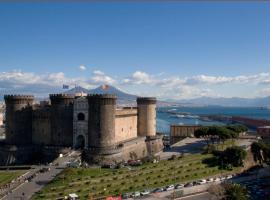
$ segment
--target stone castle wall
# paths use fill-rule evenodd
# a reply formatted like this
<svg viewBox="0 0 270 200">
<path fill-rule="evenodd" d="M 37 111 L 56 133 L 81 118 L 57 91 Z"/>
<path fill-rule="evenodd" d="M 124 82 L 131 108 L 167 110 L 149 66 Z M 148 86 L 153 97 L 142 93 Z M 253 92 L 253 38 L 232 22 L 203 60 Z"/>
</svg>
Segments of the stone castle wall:
<svg viewBox="0 0 270 200">
<path fill-rule="evenodd" d="M 7 144 L 24 145 L 31 144 L 32 142 L 32 106 L 34 98 L 33 96 L 27 95 L 6 95 L 4 96 L 6 107 L 6 140 L 5 140 Z"/>
<path fill-rule="evenodd" d="M 33 109 L 32 122 L 32 140 L 33 144 L 38 145 L 51 145 L 53 144 L 52 140 L 51 129 L 51 113 L 49 105 L 44 107 L 39 107 L 34 110 Z"/>
<path fill-rule="evenodd" d="M 59 146 L 64 146 L 71 147 L 73 144 L 73 106 L 74 96 L 70 95 L 62 94 L 55 94 L 57 95 L 52 94 L 51 96 L 50 94 L 51 106 L 51 132 L 52 144 Z"/>
<path fill-rule="evenodd" d="M 6 162 L 10 163 L 14 162 L 19 163 L 31 159 L 35 156 L 30 148 L 37 149 L 37 155 L 44 155 L 44 157 L 54 157 L 60 152 L 59 149 L 75 147 L 83 137 L 84 143 L 84 150 L 87 154 L 89 160 L 104 158 L 119 160 L 138 159 L 157 152 L 163 147 L 162 140 L 156 137 L 156 98 L 138 98 L 138 108 L 116 108 L 116 96 L 107 94 L 103 95 L 89 95 L 86 97 L 75 98 L 74 96 L 65 94 L 52 94 L 50 97 L 51 105 L 47 104 L 33 105 L 33 96 L 6 96 L 7 138 L 6 145 L 13 144 L 17 150 L 10 150 L 9 147 L 0 150 L 0 156 L 8 155 L 8 160 L 0 163 Z M 20 159 L 21 154 L 25 154 L 25 158 Z M 29 148 L 22 149 L 24 146 Z M 21 145 L 20 149 L 17 148 Z M 78 136 L 84 136 L 79 138 Z"/>
<path fill-rule="evenodd" d="M 137 109 L 119 109 L 121 110 L 116 110 L 115 125 L 115 137 L 116 143 L 118 143 L 122 141 L 129 140 L 137 137 Z"/>
</svg>

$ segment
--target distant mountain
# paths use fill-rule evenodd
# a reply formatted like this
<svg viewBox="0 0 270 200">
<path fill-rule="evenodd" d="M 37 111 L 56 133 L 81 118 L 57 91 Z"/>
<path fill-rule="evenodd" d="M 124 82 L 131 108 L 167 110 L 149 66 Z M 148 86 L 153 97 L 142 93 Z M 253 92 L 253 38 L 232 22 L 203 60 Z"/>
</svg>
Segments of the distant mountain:
<svg viewBox="0 0 270 200">
<path fill-rule="evenodd" d="M 83 92 L 84 93 L 89 93 L 89 90 L 86 89 L 80 86 L 76 86 L 76 87 L 69 90 L 63 93 L 66 94 L 74 94 Z"/>
<path fill-rule="evenodd" d="M 187 106 L 214 106 L 247 107 L 266 107 L 270 108 L 270 95 L 269 97 L 257 98 L 250 99 L 248 98 L 236 98 L 238 97 L 230 98 L 222 98 L 202 97 L 193 99 L 179 100 L 169 99 L 162 101 L 158 101 L 158 106 L 168 106 L 173 105 L 178 106 L 176 105 Z M 126 93 L 115 87 L 110 85 L 102 85 L 94 89 L 88 90 L 82 87 L 78 86 L 69 90 L 68 90 L 63 93 L 69 94 L 73 94 L 81 92 L 91 94 L 116 94 L 117 98 L 118 104 L 135 105 L 137 96 L 130 94 Z M 3 101 L 3 92 L 0 95 L 0 101 Z"/>
<path fill-rule="evenodd" d="M 78 86 L 69 90 L 63 93 L 68 94 L 74 94 L 84 92 L 82 93 L 93 94 L 115 94 L 117 97 L 117 103 L 120 104 L 128 104 L 130 105 L 135 103 L 137 96 L 135 95 L 129 94 L 124 92 L 117 88 L 110 85 L 102 85 L 94 89 L 88 90 L 82 87 Z"/>
<path fill-rule="evenodd" d="M 88 93 L 93 94 L 114 94 L 116 95 L 118 99 L 132 100 L 136 100 L 137 96 L 135 95 L 129 94 L 124 92 L 119 89 L 117 89 L 117 88 L 110 85 L 102 85 L 98 87 L 99 88 L 93 89 L 88 91 Z"/>
<path fill-rule="evenodd" d="M 206 97 L 202 97 L 194 99 L 186 100 L 181 100 L 177 101 L 178 103 L 192 105 L 212 106 L 222 106 L 241 107 L 269 107 L 270 105 L 270 95 L 269 97 L 257 98 L 250 99 L 248 98 L 239 98 L 235 97 L 231 98 L 218 98 Z"/>
</svg>

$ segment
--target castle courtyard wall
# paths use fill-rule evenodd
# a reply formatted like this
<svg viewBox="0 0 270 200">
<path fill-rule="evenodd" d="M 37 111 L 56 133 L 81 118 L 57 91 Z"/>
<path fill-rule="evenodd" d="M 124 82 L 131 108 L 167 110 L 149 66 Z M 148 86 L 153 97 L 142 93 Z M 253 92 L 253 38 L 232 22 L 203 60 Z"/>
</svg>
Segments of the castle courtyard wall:
<svg viewBox="0 0 270 200">
<path fill-rule="evenodd" d="M 116 143 L 118 143 L 122 141 L 129 140 L 137 137 L 137 110 L 135 109 L 124 109 L 122 110 L 116 110 L 115 125 L 115 135 Z"/>
<path fill-rule="evenodd" d="M 32 132 L 32 140 L 33 144 L 38 145 L 50 145 L 52 144 L 51 131 L 51 124 L 50 109 L 49 107 L 45 107 L 45 108 L 38 109 L 33 111 Z"/>
</svg>

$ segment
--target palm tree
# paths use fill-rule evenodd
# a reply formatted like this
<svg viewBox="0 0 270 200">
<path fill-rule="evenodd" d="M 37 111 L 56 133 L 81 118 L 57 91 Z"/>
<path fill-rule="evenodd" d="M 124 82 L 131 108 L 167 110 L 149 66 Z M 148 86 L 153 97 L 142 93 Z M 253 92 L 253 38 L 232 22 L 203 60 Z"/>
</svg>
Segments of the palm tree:
<svg viewBox="0 0 270 200">
<path fill-rule="evenodd" d="M 249 199 L 247 191 L 247 189 L 238 184 L 229 184 L 225 186 L 225 200 L 247 200 Z"/>
</svg>

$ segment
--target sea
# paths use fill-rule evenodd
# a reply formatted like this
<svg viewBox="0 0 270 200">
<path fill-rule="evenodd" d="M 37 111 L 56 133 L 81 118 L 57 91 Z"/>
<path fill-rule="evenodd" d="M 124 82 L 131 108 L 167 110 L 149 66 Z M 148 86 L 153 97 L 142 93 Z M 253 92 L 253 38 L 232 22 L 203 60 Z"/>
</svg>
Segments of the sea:
<svg viewBox="0 0 270 200">
<path fill-rule="evenodd" d="M 157 107 L 157 132 L 167 135 L 170 131 L 170 124 L 178 124 L 182 125 L 186 124 L 199 125 L 224 125 L 224 123 L 219 121 L 209 121 L 201 120 L 199 116 L 206 115 L 212 115 L 235 116 L 240 116 L 261 119 L 266 119 L 270 120 L 270 109 L 258 107 L 229 107 L 209 106 L 204 107 Z"/>
</svg>

